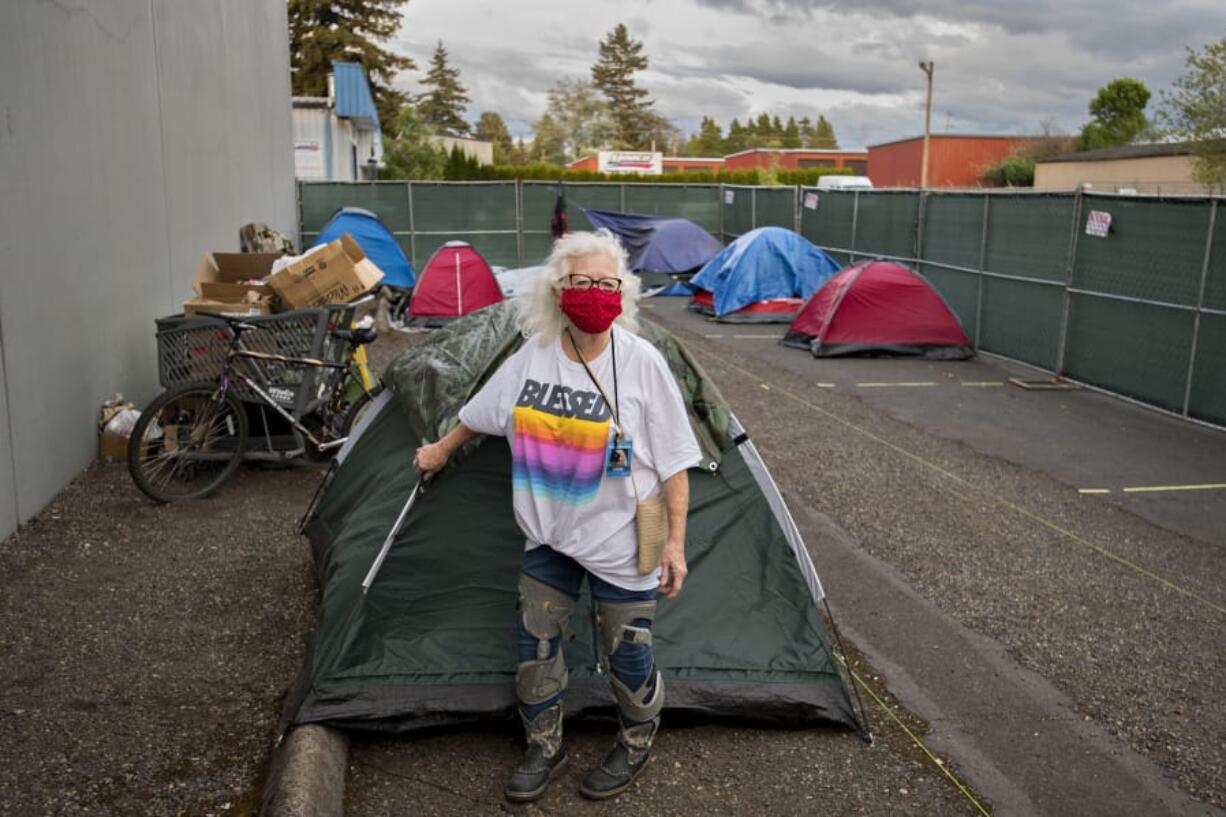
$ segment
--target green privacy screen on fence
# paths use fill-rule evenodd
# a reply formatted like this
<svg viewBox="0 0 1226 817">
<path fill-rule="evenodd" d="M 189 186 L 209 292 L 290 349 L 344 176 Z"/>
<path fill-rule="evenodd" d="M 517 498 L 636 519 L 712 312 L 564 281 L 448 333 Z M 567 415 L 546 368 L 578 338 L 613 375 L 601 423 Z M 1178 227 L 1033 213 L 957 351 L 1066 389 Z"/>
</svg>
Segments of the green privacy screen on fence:
<svg viewBox="0 0 1226 817">
<path fill-rule="evenodd" d="M 590 229 L 582 208 L 679 216 L 694 221 L 726 242 L 761 225 L 792 226 L 842 263 L 882 256 L 900 259 L 925 276 L 949 303 L 978 349 L 1012 358 L 1205 421 L 1226 425 L 1226 214 L 1219 212 L 1221 199 L 1026 192 L 819 191 L 814 188 L 510 181 L 470 183 L 427 182 L 299 183 L 300 227 L 305 247 L 339 206 L 360 206 L 378 213 L 417 268 L 447 239 L 468 240 L 494 265 L 517 266 L 541 263 L 551 247 L 549 225 L 559 188 L 565 190 L 571 229 Z M 1103 236 L 1086 234 L 1088 221 L 1101 225 L 1109 215 L 1110 227 Z"/>
</svg>

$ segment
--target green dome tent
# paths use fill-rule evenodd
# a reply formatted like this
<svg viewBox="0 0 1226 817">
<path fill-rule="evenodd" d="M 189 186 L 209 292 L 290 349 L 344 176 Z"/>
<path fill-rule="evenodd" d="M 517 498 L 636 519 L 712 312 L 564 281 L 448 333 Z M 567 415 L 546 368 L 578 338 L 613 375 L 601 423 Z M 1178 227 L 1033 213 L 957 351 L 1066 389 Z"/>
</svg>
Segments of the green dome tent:
<svg viewBox="0 0 1226 817">
<path fill-rule="evenodd" d="M 307 525 L 321 590 L 317 629 L 297 686 L 287 703 L 286 725 L 317 722 L 343 727 L 401 731 L 512 713 L 514 705 L 516 586 L 524 539 L 512 515 L 510 448 L 503 439 L 477 438 L 416 499 L 367 594 L 361 584 L 418 479 L 411 462 L 420 439 L 437 439 L 454 424 L 458 408 L 522 341 L 516 327 L 513 303 L 502 303 L 455 322 L 397 359 L 383 375 L 389 389 L 357 425 Z M 664 330 L 647 323 L 640 332 L 666 354 L 687 401 L 691 422 L 704 449 L 704 463 L 690 472 L 691 502 L 687 534 L 688 580 L 678 600 L 661 599 L 655 630 L 656 660 L 667 681 L 666 710 L 795 726 L 826 722 L 859 727 L 817 607 L 824 593 L 800 536 L 766 468 L 718 392 L 681 345 Z M 564 647 L 571 674 L 566 703 L 567 714 L 614 708 L 607 680 L 600 675 L 586 589 L 574 622 L 576 637 Z"/>
</svg>

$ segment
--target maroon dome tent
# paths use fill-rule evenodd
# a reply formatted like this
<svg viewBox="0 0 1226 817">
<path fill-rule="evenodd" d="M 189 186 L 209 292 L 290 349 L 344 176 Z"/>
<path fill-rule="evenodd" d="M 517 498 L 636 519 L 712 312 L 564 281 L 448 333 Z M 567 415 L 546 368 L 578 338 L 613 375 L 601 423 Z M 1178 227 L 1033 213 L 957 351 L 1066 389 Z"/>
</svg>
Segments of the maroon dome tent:
<svg viewBox="0 0 1226 817">
<path fill-rule="evenodd" d="M 814 293 L 801 310 L 781 344 L 809 350 L 816 357 L 862 354 L 883 354 L 922 357 L 932 359 L 967 359 L 975 355 L 957 317 L 930 284 L 915 272 L 898 264 L 882 261 L 867 261 L 845 268 Z"/>
<path fill-rule="evenodd" d="M 503 300 L 503 294 L 491 268 L 482 256 L 467 242 L 452 240 L 435 252 L 419 274 L 408 309 L 408 322 L 410 326 L 427 327 L 439 327 L 452 320 Z"/>
</svg>

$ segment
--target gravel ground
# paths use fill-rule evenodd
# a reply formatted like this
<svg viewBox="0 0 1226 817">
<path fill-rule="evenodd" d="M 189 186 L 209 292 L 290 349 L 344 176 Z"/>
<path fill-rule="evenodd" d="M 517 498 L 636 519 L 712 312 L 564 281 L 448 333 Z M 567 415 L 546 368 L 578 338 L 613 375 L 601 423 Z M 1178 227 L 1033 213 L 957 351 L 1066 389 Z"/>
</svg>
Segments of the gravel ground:
<svg viewBox="0 0 1226 817">
<path fill-rule="evenodd" d="M 1048 476 L 979 454 L 961 443 L 940 439 L 869 408 L 861 400 L 805 383 L 786 371 L 674 327 L 720 386 L 783 487 L 846 530 L 866 551 L 900 570 L 916 590 L 965 626 L 1003 642 L 1017 659 L 1071 693 L 1082 716 L 1096 720 L 1172 774 L 1186 792 L 1216 806 L 1226 801 L 1226 550 L 1164 531 L 1117 507 L 1084 499 Z M 1107 556 L 1097 546 L 1132 564 L 1133 568 Z M 786 354 L 791 351 L 776 347 L 766 354 Z"/>
<path fill-rule="evenodd" d="M 253 815 L 284 692 L 297 673 L 313 617 L 314 589 L 307 547 L 292 529 L 319 476 L 313 469 L 245 469 L 212 499 L 157 508 L 135 491 L 122 465 L 98 464 L 87 470 L 33 521 L 0 546 L 0 674 L 0 814 Z M 1017 658 L 1069 691 L 1084 716 L 1094 718 L 1167 769 L 1196 797 L 1223 805 L 1226 708 L 1223 615 L 1000 503 L 1016 504 L 1221 606 L 1225 601 L 1223 552 L 1171 535 L 1107 504 L 1083 502 L 1049 479 L 891 420 L 853 398 L 806 387 L 792 375 L 691 336 L 686 337 L 749 429 L 785 491 L 831 517 L 869 552 L 893 565 L 922 593 L 967 626 L 1005 642 Z M 633 805 L 652 813 L 976 814 L 974 806 L 870 700 L 877 741 L 871 746 L 835 729 L 788 731 L 673 725 L 663 733 L 650 775 L 613 805 L 590 804 L 576 797 L 576 782 L 609 742 L 609 726 L 583 723 L 570 728 L 575 755 L 571 768 L 538 806 L 510 808 L 498 793 L 521 748 L 518 729 L 500 724 L 397 738 L 358 737 L 351 753 L 347 814 L 603 813 Z M 966 480 L 955 481 L 784 395 L 785 390 Z M 388 334 L 371 351 L 377 368 L 418 336 Z M 918 734 L 925 726 L 880 689 L 888 705 Z M 880 675 L 858 663 L 862 677 Z"/>
<path fill-rule="evenodd" d="M 308 468 L 275 471 L 246 468 L 210 499 L 155 507 L 135 489 L 123 464 L 97 463 L 72 482 L 51 505 L 0 547 L 0 678 L 0 813 L 16 815 L 254 815 L 283 692 L 300 665 L 313 613 L 313 580 L 306 543 L 292 530 L 319 476 Z"/>
</svg>

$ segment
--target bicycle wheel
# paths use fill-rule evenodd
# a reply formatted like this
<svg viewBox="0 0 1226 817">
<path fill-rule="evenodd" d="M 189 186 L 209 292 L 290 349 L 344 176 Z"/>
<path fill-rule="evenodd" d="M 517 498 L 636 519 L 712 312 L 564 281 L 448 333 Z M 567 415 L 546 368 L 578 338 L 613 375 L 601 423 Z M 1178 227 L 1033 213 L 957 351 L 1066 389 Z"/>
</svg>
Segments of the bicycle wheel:
<svg viewBox="0 0 1226 817">
<path fill-rule="evenodd" d="M 168 390 L 155 399 L 142 413 L 129 439 L 128 464 L 130 473 L 138 488 L 153 500 L 164 503 L 207 496 L 229 478 L 241 462 L 248 438 L 248 422 L 242 405 L 230 392 L 218 400 L 216 386 L 204 384 L 185 384 Z"/>
</svg>

